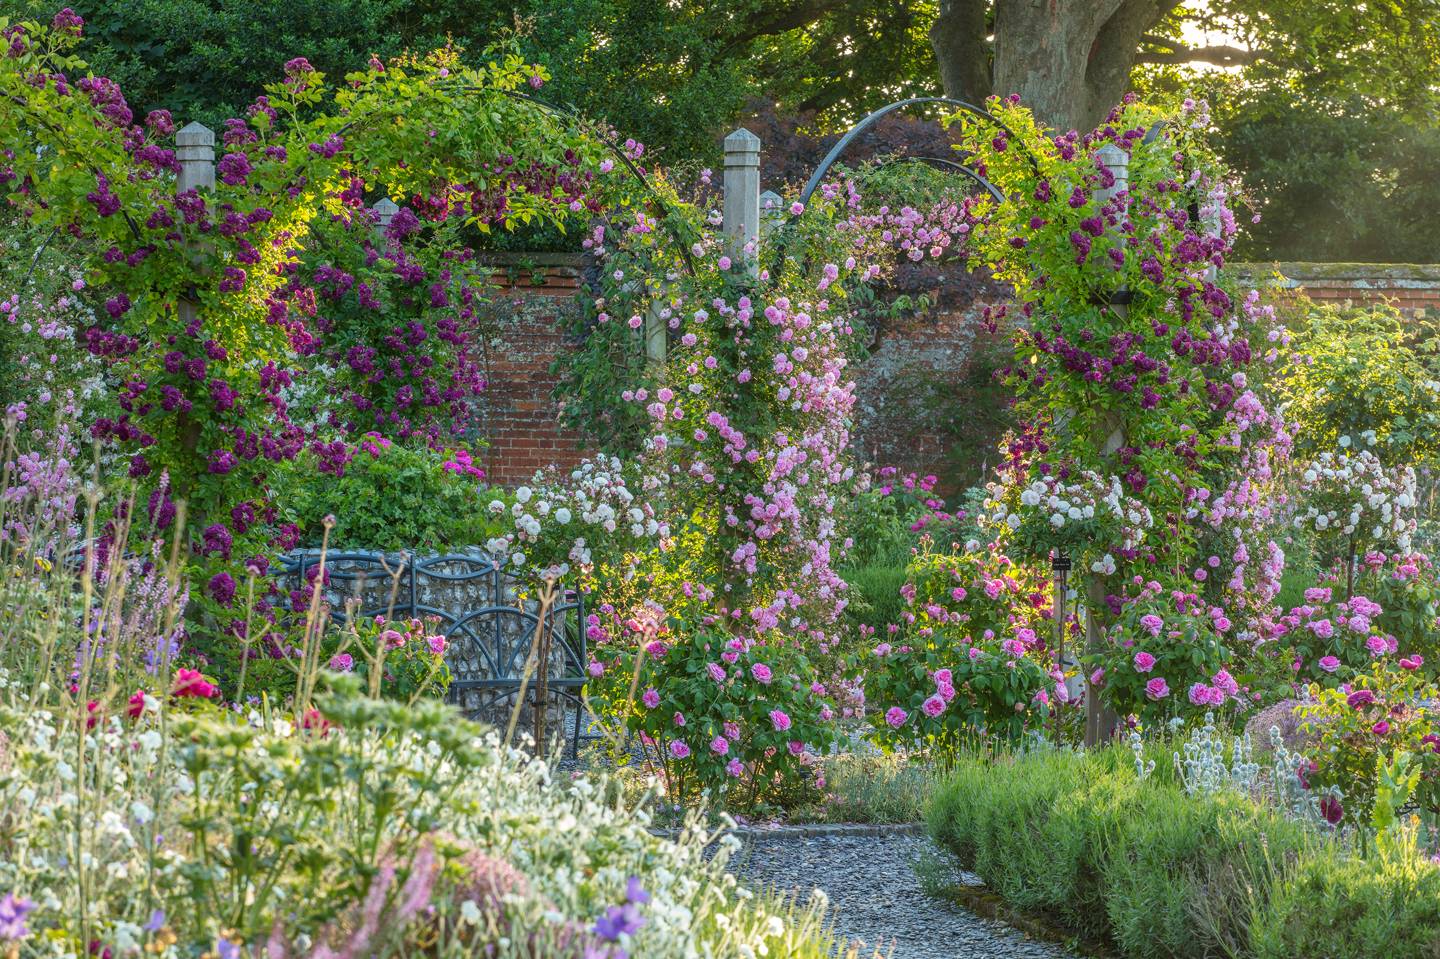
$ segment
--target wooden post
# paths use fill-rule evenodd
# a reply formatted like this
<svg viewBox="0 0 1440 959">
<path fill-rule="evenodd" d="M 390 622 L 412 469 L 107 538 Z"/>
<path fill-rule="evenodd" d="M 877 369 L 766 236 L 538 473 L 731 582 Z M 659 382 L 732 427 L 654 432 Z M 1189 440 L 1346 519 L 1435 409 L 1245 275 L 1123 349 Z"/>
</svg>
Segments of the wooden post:
<svg viewBox="0 0 1440 959">
<path fill-rule="evenodd" d="M 1084 742 L 1087 747 L 1100 745 L 1109 739 L 1118 720 L 1114 711 L 1101 703 L 1098 691 L 1091 687 L 1088 674 L 1085 678 L 1086 725 Z M 1104 576 L 1086 569 L 1085 573 L 1086 653 L 1099 651 L 1103 642 L 1099 617 L 1107 594 Z M 1096 190 L 1095 197 L 1103 206 L 1128 189 L 1129 154 L 1112 143 L 1106 143 L 1097 152 L 1100 161 L 1113 177 L 1113 185 Z M 1106 424 L 1094 439 L 1106 457 L 1110 456 L 1124 446 L 1126 440 L 1122 424 Z M 1123 317 L 1128 311 L 1127 303 L 1113 303 L 1108 307 Z"/>
<path fill-rule="evenodd" d="M 376 231 L 382 236 L 399 210 L 398 205 L 388 197 L 383 197 L 374 204 L 372 208 L 377 215 Z"/>
<path fill-rule="evenodd" d="M 215 135 L 213 130 L 197 122 L 193 122 L 176 132 L 176 156 L 179 166 L 176 182 L 177 193 L 192 191 L 213 191 L 216 182 Z M 200 423 L 187 413 L 181 412 L 176 420 L 184 452 L 191 457 L 199 456 Z M 183 326 L 188 329 L 195 323 L 198 313 L 197 303 L 189 296 L 183 296 L 177 304 L 178 316 Z M 182 487 L 183 481 L 176 486 L 177 498 L 187 499 L 191 490 Z"/>
<path fill-rule="evenodd" d="M 177 192 L 183 193 L 189 190 L 212 190 L 215 185 L 216 174 L 215 165 L 215 134 L 213 130 L 197 122 L 192 122 L 176 133 L 176 156 L 180 169 L 177 179 Z"/>
<path fill-rule="evenodd" d="M 723 205 L 723 229 L 727 238 L 727 253 L 737 263 L 743 262 L 748 273 L 753 277 L 759 276 L 756 252 L 760 223 L 759 161 L 761 142 L 756 135 L 741 127 L 724 138 Z"/>
</svg>

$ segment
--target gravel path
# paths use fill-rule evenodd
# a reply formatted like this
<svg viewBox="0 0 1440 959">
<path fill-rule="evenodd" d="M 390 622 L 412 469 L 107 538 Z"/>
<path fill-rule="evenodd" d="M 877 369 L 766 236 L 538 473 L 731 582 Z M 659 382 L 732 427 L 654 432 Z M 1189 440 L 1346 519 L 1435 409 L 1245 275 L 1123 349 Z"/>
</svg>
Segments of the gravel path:
<svg viewBox="0 0 1440 959">
<path fill-rule="evenodd" d="M 941 900 L 930 898 L 922 890 L 913 866 L 923 855 L 941 855 L 928 838 L 921 835 L 890 834 L 862 836 L 761 836 L 744 838 L 744 847 L 730 865 L 740 879 L 796 891 L 805 898 L 813 887 L 820 887 L 832 901 L 838 934 L 864 943 L 865 950 L 879 946 L 883 955 L 893 947 L 892 959 L 1076 959 L 1075 955 L 1056 945 L 1034 940 L 1004 923 L 979 917 Z"/>
</svg>

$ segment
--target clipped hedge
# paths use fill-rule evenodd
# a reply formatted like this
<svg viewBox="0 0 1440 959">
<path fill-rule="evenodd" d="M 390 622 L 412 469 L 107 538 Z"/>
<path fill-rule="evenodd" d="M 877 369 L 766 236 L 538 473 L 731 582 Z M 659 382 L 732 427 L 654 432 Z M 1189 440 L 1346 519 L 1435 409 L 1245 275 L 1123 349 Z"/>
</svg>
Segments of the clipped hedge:
<svg viewBox="0 0 1440 959">
<path fill-rule="evenodd" d="M 1048 918 L 1080 936 L 1111 943 L 1125 957 L 1307 957 L 1311 959 L 1440 955 L 1440 868 L 1414 855 L 1402 861 L 1351 858 L 1338 843 L 1238 793 L 1192 798 L 1161 769 L 1142 782 L 1127 750 L 1111 749 L 1089 754 L 1045 751 L 1018 756 L 963 759 L 934 795 L 926 814 L 930 834 L 1015 908 Z"/>
</svg>

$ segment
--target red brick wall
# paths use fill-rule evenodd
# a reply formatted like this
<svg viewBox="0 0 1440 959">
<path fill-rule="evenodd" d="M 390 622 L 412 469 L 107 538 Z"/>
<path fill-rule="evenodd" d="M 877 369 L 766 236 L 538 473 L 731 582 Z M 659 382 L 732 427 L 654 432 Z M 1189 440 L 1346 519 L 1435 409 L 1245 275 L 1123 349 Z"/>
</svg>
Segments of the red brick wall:
<svg viewBox="0 0 1440 959">
<path fill-rule="evenodd" d="M 866 461 L 941 475 L 947 491 L 962 488 L 979 475 L 1002 398 L 987 393 L 989 361 L 1004 339 L 978 332 L 978 311 L 1000 292 L 982 289 L 971 304 L 942 315 L 916 318 L 879 331 L 868 358 L 854 369 L 857 385 L 855 451 Z M 566 346 L 562 312 L 574 309 L 582 261 L 576 256 L 524 254 L 493 257 L 502 294 L 494 310 L 496 334 L 487 345 L 489 384 L 482 405 L 481 432 L 489 442 L 484 464 L 493 481 L 518 486 L 547 466 L 571 467 L 585 455 L 577 432 L 560 428 L 550 365 Z M 1440 266 L 1415 265 L 1282 263 L 1236 265 L 1235 273 L 1255 284 L 1270 282 L 1302 290 L 1320 302 L 1357 305 L 1386 301 L 1412 316 L 1440 310 Z"/>
<path fill-rule="evenodd" d="M 566 347 L 563 312 L 576 309 L 575 299 L 580 282 L 580 258 L 571 256 L 534 254 L 491 258 L 496 267 L 493 278 L 503 293 L 493 310 L 495 333 L 486 346 L 487 386 L 480 405 L 480 431 L 489 444 L 483 464 L 492 481 L 514 487 L 531 479 L 537 470 L 552 466 L 573 467 L 586 453 L 580 446 L 581 434 L 560 426 L 558 405 L 552 394 L 558 380 L 549 367 Z"/>
</svg>

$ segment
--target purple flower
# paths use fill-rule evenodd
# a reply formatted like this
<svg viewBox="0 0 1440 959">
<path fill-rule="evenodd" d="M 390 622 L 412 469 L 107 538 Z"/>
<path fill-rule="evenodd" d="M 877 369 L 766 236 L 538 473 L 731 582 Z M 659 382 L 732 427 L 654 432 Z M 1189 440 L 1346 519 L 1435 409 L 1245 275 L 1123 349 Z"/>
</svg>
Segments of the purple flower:
<svg viewBox="0 0 1440 959">
<path fill-rule="evenodd" d="M 769 717 L 774 727 L 778 731 L 784 731 L 789 729 L 791 725 L 791 719 L 784 711 L 776 709 L 770 712 Z"/>
<path fill-rule="evenodd" d="M 672 740 L 669 744 L 669 751 L 674 758 L 679 759 L 687 758 L 691 752 L 688 746 L 683 741 L 677 740 Z"/>
<path fill-rule="evenodd" d="M 1374 703 L 1376 698 L 1373 692 L 1367 689 L 1362 689 L 1351 692 L 1347 698 L 1347 702 L 1352 708 L 1357 710 L 1366 705 Z"/>
<path fill-rule="evenodd" d="M 0 941 L 13 941 L 22 939 L 28 936 L 30 932 L 24 922 L 25 915 L 37 907 L 35 903 L 29 900 L 18 898 L 12 893 L 0 899 Z"/>
<path fill-rule="evenodd" d="M 711 678 L 718 683 L 724 682 L 726 678 L 724 668 L 715 663 L 709 663 L 706 668 Z"/>
<path fill-rule="evenodd" d="M 886 711 L 885 717 L 887 724 L 893 728 L 898 728 L 905 723 L 908 717 L 908 713 L 902 708 L 895 706 Z"/>
<path fill-rule="evenodd" d="M 228 572 L 220 572 L 211 578 L 208 584 L 208 590 L 212 598 L 217 602 L 226 607 L 231 606 L 236 590 L 236 583 Z"/>
<path fill-rule="evenodd" d="M 651 900 L 650 894 L 646 892 L 637 876 L 630 876 L 627 882 L 626 895 L 626 902 L 638 905 L 648 904 Z"/>
<path fill-rule="evenodd" d="M 594 928 L 595 934 L 606 941 L 615 942 L 623 935 L 634 935 L 645 923 L 645 917 L 641 916 L 638 909 L 634 903 L 627 902 L 625 905 L 608 907 L 604 915 L 596 921 Z"/>
<path fill-rule="evenodd" d="M 354 664 L 353 657 L 347 653 L 338 653 L 329 660 L 328 668 L 335 672 L 350 672 L 353 668 Z"/>
<path fill-rule="evenodd" d="M 1147 698 L 1153 701 L 1157 701 L 1168 696 L 1170 692 L 1168 685 L 1164 679 L 1158 677 L 1147 681 L 1145 688 Z"/>
<path fill-rule="evenodd" d="M 711 741 L 710 745 L 711 751 L 718 755 L 725 755 L 729 750 L 730 743 L 724 736 L 717 736 Z"/>
<path fill-rule="evenodd" d="M 751 668 L 751 673 L 755 680 L 762 684 L 768 685 L 772 680 L 772 672 L 768 666 L 762 663 L 754 663 Z"/>
<path fill-rule="evenodd" d="M 81 36 L 85 21 L 70 8 L 66 6 L 52 18 L 51 28 L 55 33 L 67 34 L 77 37 Z"/>
<path fill-rule="evenodd" d="M 939 716 L 944 712 L 946 704 L 943 698 L 938 695 L 932 695 L 923 702 L 922 709 L 925 714 L 931 718 L 935 718 Z"/>
<path fill-rule="evenodd" d="M 242 152 L 232 152 L 224 155 L 217 165 L 216 172 L 224 183 L 234 186 L 244 185 L 247 181 L 252 169 L 248 156 Z"/>
<path fill-rule="evenodd" d="M 1147 652 L 1142 651 L 1135 654 L 1134 661 L 1134 666 L 1137 672 L 1146 673 L 1150 672 L 1153 668 L 1156 662 L 1155 657 Z"/>
<path fill-rule="evenodd" d="M 646 707 L 652 709 L 656 708 L 660 703 L 661 699 L 658 691 L 653 688 L 649 688 L 642 694 L 641 701 Z"/>
<path fill-rule="evenodd" d="M 1328 673 L 1333 673 L 1338 669 L 1341 664 L 1340 660 L 1336 657 L 1332 655 L 1326 655 L 1319 659 L 1318 664 L 1321 669 Z"/>
</svg>

